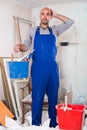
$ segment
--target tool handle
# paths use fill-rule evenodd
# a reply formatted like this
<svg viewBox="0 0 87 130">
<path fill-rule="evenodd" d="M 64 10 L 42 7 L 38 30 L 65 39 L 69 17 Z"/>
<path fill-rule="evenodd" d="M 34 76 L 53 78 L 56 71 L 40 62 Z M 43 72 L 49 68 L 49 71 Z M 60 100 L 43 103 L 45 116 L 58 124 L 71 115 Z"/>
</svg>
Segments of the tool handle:
<svg viewBox="0 0 87 130">
<path fill-rule="evenodd" d="M 67 110 L 68 105 L 67 107 L 68 96 L 65 96 L 65 107 Z"/>
<path fill-rule="evenodd" d="M 15 60 L 14 59 L 14 55 L 15 54 L 11 53 L 11 61 Z"/>
</svg>

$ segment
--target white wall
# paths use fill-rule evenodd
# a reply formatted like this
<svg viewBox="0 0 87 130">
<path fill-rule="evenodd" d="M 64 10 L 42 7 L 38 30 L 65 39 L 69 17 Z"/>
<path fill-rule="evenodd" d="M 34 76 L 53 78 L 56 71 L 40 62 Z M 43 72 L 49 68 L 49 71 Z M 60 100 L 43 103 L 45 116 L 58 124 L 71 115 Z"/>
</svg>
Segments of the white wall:
<svg viewBox="0 0 87 130">
<path fill-rule="evenodd" d="M 12 52 L 13 52 L 13 49 L 16 43 L 15 42 L 14 25 L 13 16 L 15 16 L 30 20 L 31 20 L 32 12 L 32 10 L 28 8 L 22 6 L 12 2 L 9 1 L 11 0 L 0 0 L 0 57 L 10 57 Z M 0 101 L 1 99 L 4 100 L 3 88 L 1 76 L 1 70 L 0 73 Z"/>
<path fill-rule="evenodd" d="M 68 89 L 72 89 L 73 93 L 73 100 L 74 104 L 76 101 L 78 104 L 79 100 L 79 96 L 84 96 L 86 100 L 86 104 L 87 102 L 87 3 L 81 2 L 81 3 L 57 4 L 53 6 L 48 6 L 51 8 L 55 11 L 62 14 L 67 16 L 75 20 L 75 24 L 72 27 L 59 37 L 58 42 L 59 43 L 62 41 L 67 41 L 71 43 L 80 43 L 78 44 L 69 45 L 68 47 L 59 47 L 58 50 L 59 54 L 58 52 L 57 61 L 59 62 L 60 74 L 60 85 L 62 89 L 62 92 L 68 90 Z M 39 12 L 41 8 L 35 8 L 37 9 L 33 9 L 33 19 L 36 23 L 37 26 L 39 23 Z M 50 24 L 59 24 L 60 22 L 59 20 L 53 19 Z"/>
<path fill-rule="evenodd" d="M 87 78 L 86 80 L 87 74 L 87 62 L 86 58 L 87 54 L 87 44 L 86 40 L 87 30 L 87 3 L 72 3 L 68 4 L 64 3 L 66 4 L 57 4 L 53 6 L 48 6 L 51 8 L 55 11 L 67 16 L 75 20 L 75 24 L 67 31 L 59 37 L 58 42 L 59 43 L 62 41 L 67 41 L 71 43 L 78 43 L 80 44 L 72 45 L 71 45 L 67 47 L 59 47 L 57 59 L 59 63 L 60 73 L 61 78 L 60 83 L 61 88 L 65 89 L 66 90 L 71 88 L 73 92 L 73 102 L 78 102 L 78 98 L 80 94 L 81 95 L 85 96 L 87 103 L 87 86 L 86 88 L 87 82 Z M 13 52 L 13 48 L 15 44 L 14 39 L 14 28 L 13 17 L 14 15 L 27 19 L 31 20 L 32 14 L 31 9 L 29 9 L 11 2 L 8 0 L 0 0 L 0 56 L 10 56 L 11 52 Z M 33 21 L 35 21 L 37 26 L 39 23 L 39 12 L 41 8 L 35 8 L 37 9 L 33 9 Z M 50 24 L 59 24 L 60 22 L 59 20 L 53 19 Z"/>
<path fill-rule="evenodd" d="M 14 34 L 15 36 L 14 31 L 14 25 L 13 16 L 17 16 L 25 19 L 31 20 L 32 12 L 32 10 L 28 8 L 26 8 L 22 6 L 12 2 L 9 0 L 0 0 L 0 56 L 4 57 L 9 56 L 10 56 L 13 51 L 14 45 L 16 44 L 14 38 Z"/>
</svg>

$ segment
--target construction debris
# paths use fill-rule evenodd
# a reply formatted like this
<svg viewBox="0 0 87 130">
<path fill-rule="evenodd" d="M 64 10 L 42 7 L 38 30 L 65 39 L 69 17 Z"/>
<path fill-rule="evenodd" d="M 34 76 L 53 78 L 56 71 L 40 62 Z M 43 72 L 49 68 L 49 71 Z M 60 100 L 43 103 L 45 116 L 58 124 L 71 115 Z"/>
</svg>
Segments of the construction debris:
<svg viewBox="0 0 87 130">
<path fill-rule="evenodd" d="M 0 124 L 4 126 L 5 124 L 5 117 L 7 116 L 11 118 L 14 118 L 14 116 L 11 112 L 5 105 L 1 100 L 0 102 Z"/>
</svg>

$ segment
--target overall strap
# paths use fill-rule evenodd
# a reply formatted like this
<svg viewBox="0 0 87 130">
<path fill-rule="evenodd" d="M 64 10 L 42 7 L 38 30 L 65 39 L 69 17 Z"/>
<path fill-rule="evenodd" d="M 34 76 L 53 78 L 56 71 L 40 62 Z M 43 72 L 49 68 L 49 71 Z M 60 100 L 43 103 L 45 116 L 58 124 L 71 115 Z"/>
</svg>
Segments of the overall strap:
<svg viewBox="0 0 87 130">
<path fill-rule="evenodd" d="M 40 26 L 37 26 L 37 27 L 36 31 L 39 32 L 40 32 Z"/>
<path fill-rule="evenodd" d="M 52 29 L 51 27 L 47 28 L 49 29 L 50 34 L 53 34 Z"/>
<path fill-rule="evenodd" d="M 53 35 L 52 28 L 51 27 L 48 27 L 48 29 L 51 35 L 52 33 Z M 37 27 L 36 31 L 40 33 L 40 26 L 37 26 Z"/>
</svg>

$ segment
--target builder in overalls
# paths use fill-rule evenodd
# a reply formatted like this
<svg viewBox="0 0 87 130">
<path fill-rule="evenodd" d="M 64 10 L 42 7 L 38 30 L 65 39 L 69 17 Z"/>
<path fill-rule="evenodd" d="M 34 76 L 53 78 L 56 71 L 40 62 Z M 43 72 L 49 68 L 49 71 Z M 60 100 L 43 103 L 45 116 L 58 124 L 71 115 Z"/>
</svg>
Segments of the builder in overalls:
<svg viewBox="0 0 87 130">
<path fill-rule="evenodd" d="M 74 22 L 74 21 L 69 18 L 54 12 L 50 9 L 46 7 L 42 9 L 40 13 L 40 19 L 41 21 L 39 26 L 37 27 L 31 28 L 29 31 L 27 41 L 26 39 L 25 44 L 19 45 L 19 44 L 15 46 L 14 50 L 15 52 L 22 51 L 27 51 L 32 45 L 35 50 L 33 53 L 32 59 L 33 61 L 31 68 L 32 86 L 32 125 L 37 125 L 37 126 L 41 125 L 42 109 L 43 102 L 44 98 L 44 95 L 47 94 L 48 100 L 48 112 L 50 120 L 50 127 L 55 127 L 57 126 L 56 117 L 56 112 L 55 107 L 57 104 L 58 97 L 59 79 L 58 65 L 56 62 L 57 46 L 56 48 L 57 42 L 56 40 L 58 36 L 69 28 Z M 49 26 L 49 22 L 52 18 L 56 18 L 62 21 L 62 23 L 58 25 L 53 26 Z"/>
</svg>

